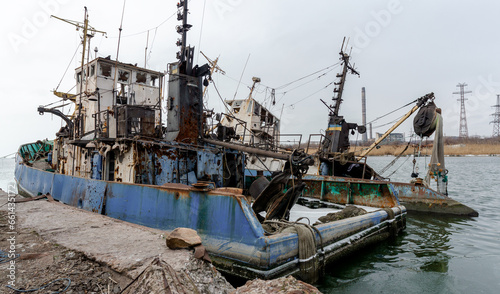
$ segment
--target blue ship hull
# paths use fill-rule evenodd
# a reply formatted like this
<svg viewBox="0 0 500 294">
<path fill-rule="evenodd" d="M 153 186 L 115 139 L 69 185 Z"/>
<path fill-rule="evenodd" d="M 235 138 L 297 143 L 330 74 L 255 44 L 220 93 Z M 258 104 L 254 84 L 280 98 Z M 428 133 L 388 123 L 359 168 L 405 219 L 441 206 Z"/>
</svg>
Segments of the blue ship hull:
<svg viewBox="0 0 500 294">
<path fill-rule="evenodd" d="M 16 157 L 15 177 L 20 194 L 31 197 L 48 193 L 56 200 L 72 206 L 136 224 L 168 231 L 181 227 L 191 228 L 197 231 L 210 254 L 214 263 L 221 271 L 248 279 L 257 278 L 269 279 L 289 274 L 299 274 L 302 261 L 298 257 L 298 235 L 294 233 L 281 233 L 268 236 L 264 231 L 247 198 L 241 194 L 241 189 L 231 188 L 221 188 L 203 190 L 183 184 L 166 184 L 162 186 L 122 183 L 70 176 L 41 170 L 25 164 L 19 153 Z M 397 233 L 405 227 L 406 213 L 404 206 L 396 206 L 387 210 L 378 210 L 359 216 L 316 226 L 317 253 L 314 257 L 319 259 L 326 265 L 347 254 Z"/>
</svg>

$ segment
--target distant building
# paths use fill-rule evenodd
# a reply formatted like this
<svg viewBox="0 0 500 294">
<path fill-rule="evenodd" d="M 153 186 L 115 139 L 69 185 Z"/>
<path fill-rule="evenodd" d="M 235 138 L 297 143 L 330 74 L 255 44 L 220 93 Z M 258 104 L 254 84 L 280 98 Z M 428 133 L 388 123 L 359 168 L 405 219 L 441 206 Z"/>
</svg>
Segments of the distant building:
<svg viewBox="0 0 500 294">
<path fill-rule="evenodd" d="M 383 144 L 387 144 L 392 143 L 405 142 L 405 137 L 404 133 L 391 133 L 380 143 Z M 376 139 L 378 139 L 384 135 L 381 133 L 376 133 Z"/>
</svg>

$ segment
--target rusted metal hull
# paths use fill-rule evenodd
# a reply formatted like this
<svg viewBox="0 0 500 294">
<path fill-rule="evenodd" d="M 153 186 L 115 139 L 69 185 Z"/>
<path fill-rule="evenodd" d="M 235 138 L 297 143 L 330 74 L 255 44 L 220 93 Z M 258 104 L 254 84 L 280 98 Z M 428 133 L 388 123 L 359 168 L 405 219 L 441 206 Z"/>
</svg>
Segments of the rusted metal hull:
<svg viewBox="0 0 500 294">
<path fill-rule="evenodd" d="M 396 182 L 377 181 L 360 179 L 328 176 L 306 175 L 303 180 L 307 185 L 305 195 L 307 196 L 334 203 L 344 204 L 365 203 L 362 205 L 380 207 L 390 207 L 396 203 L 404 205 L 408 211 L 469 216 L 478 216 L 478 212 L 471 208 L 445 195 L 439 193 L 430 188 L 416 184 Z"/>
<path fill-rule="evenodd" d="M 248 279 L 257 278 L 269 279 L 289 274 L 299 274 L 301 261 L 298 257 L 299 243 L 297 233 L 281 233 L 274 235 L 266 235 L 247 198 L 241 194 L 241 189 L 231 188 L 203 189 L 181 184 L 147 185 L 115 182 L 71 176 L 40 170 L 24 164 L 21 155 L 17 154 L 15 176 L 20 193 L 30 196 L 50 193 L 54 199 L 66 204 L 90 211 L 137 224 L 169 231 L 179 227 L 185 227 L 195 229 L 201 237 L 215 264 L 221 271 Z M 388 210 L 379 209 L 360 216 L 315 226 L 319 230 L 315 234 L 317 253 L 313 256 L 325 266 L 349 253 L 398 233 L 405 228 L 406 212 L 403 206 L 396 205 Z"/>
<path fill-rule="evenodd" d="M 395 182 L 390 182 L 390 183 L 395 194 L 397 194 L 400 201 L 407 209 L 409 211 L 432 213 L 446 214 L 477 217 L 479 215 L 477 211 L 445 195 L 439 193 L 427 187 L 418 184 Z"/>
<path fill-rule="evenodd" d="M 335 177 L 306 175 L 303 179 L 307 186 L 304 192 L 304 196 L 310 197 L 329 202 L 343 205 L 352 204 L 360 205 L 383 208 L 393 207 L 400 204 L 398 198 L 393 192 L 389 184 L 373 181 L 351 180 L 353 179 Z"/>
</svg>

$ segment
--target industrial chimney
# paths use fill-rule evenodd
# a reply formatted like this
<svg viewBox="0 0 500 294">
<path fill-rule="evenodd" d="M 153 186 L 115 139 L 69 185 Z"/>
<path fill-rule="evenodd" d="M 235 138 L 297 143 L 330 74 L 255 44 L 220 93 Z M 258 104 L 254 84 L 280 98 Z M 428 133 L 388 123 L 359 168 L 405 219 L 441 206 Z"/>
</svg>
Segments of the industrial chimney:
<svg viewBox="0 0 500 294">
<path fill-rule="evenodd" d="M 362 125 L 366 127 L 366 100 L 365 87 L 362 87 Z M 366 132 L 362 134 L 362 140 L 363 142 L 367 142 L 367 132 Z"/>
</svg>

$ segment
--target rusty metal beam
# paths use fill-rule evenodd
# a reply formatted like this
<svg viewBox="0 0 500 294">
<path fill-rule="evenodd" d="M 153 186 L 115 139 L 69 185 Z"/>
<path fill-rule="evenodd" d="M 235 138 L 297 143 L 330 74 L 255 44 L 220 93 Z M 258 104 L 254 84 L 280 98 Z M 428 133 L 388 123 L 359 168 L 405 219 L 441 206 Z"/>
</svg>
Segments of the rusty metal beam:
<svg viewBox="0 0 500 294">
<path fill-rule="evenodd" d="M 229 148 L 247 153 L 252 154 L 279 159 L 285 160 L 289 160 L 292 153 L 280 153 L 253 147 L 246 146 L 232 143 L 219 141 L 210 139 L 202 139 L 207 143 L 227 148 Z"/>
</svg>

